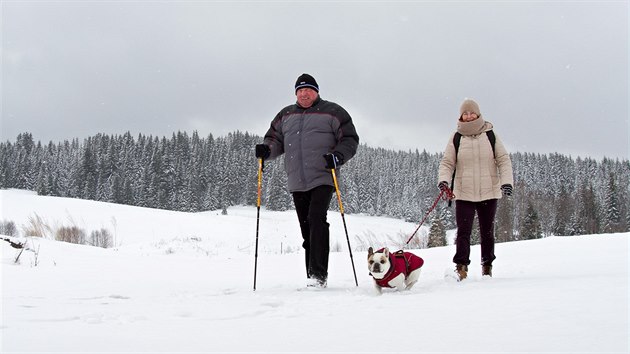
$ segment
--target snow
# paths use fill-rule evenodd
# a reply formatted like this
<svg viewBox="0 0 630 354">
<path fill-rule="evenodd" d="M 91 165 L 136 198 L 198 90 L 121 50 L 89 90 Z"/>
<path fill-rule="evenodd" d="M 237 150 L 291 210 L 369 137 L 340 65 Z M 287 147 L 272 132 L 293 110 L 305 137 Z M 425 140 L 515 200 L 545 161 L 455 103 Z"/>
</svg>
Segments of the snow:
<svg viewBox="0 0 630 354">
<path fill-rule="evenodd" d="M 399 292 L 388 289 L 379 297 L 367 272 L 366 256 L 355 237 L 372 233 L 387 246 L 387 238 L 411 234 L 417 225 L 394 219 L 345 214 L 359 284 L 356 288 L 340 213 L 330 212 L 331 244 L 340 244 L 340 251 L 331 253 L 328 289 L 304 290 L 305 274 L 297 219 L 293 211 L 274 212 L 261 209 L 260 220 L 257 290 L 253 290 L 256 208 L 232 207 L 227 212 L 181 213 L 73 199 L 40 196 L 22 191 L 0 190 L 0 220 L 14 221 L 19 228 L 35 215 L 53 227 L 75 225 L 87 231 L 106 227 L 115 235 L 117 247 L 108 249 L 57 242 L 47 238 L 28 238 L 30 247 L 39 249 L 36 267 L 34 253 L 26 250 L 14 264 L 18 251 L 1 241 L 2 259 L 0 346 L 1 353 L 36 352 L 79 353 L 301 352 L 514 353 L 625 353 L 629 352 L 628 262 L 629 233 L 562 237 L 497 244 L 493 278 L 480 277 L 479 246 L 473 246 L 469 279 L 460 283 L 451 281 L 453 246 L 412 250 L 426 261 L 419 281 L 411 291 Z"/>
</svg>

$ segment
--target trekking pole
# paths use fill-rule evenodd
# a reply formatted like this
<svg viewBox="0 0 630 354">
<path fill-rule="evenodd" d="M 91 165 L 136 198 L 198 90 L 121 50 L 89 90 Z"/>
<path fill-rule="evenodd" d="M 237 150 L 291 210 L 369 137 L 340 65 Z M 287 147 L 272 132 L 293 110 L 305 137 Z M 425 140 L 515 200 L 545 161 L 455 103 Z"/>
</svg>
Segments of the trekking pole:
<svg viewBox="0 0 630 354">
<path fill-rule="evenodd" d="M 258 168 L 258 174 L 257 197 L 257 212 L 256 231 L 255 254 L 254 276 L 254 280 L 253 289 L 255 292 L 256 288 L 257 261 L 258 255 L 259 228 L 260 213 L 261 199 L 262 176 L 263 170 L 263 158 L 259 158 L 258 163 L 259 167 Z"/>
<path fill-rule="evenodd" d="M 421 226 L 426 220 L 428 216 L 435 208 L 440 200 L 441 199 L 448 200 L 450 204 L 450 202 L 455 196 L 451 190 L 450 190 L 447 186 L 445 190 L 441 190 L 438 196 L 433 203 L 433 204 L 427 212 L 416 229 L 406 242 L 405 246 L 409 244 L 409 243 L 413 238 Z"/>
<path fill-rule="evenodd" d="M 346 224 L 345 219 L 343 206 L 338 185 L 335 170 L 335 168 L 332 168 L 331 171 L 335 188 L 339 206 L 340 211 L 342 219 L 348 246 L 349 250 L 350 257 L 352 265 L 355 283 L 358 288 L 358 282 L 352 253 Z"/>
</svg>

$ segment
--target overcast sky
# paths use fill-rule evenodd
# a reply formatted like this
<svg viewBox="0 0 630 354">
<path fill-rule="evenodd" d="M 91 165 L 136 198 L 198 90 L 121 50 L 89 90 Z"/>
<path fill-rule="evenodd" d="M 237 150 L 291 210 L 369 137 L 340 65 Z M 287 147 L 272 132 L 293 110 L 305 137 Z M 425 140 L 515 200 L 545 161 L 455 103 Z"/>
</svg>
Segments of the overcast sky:
<svg viewBox="0 0 630 354">
<path fill-rule="evenodd" d="M 84 1 L 2 1 L 2 95 L 1 140 L 13 142 L 20 132 L 31 132 L 36 140 L 57 142 L 77 137 L 81 139 L 98 133 L 170 136 L 177 131 L 219 136 L 238 130 L 263 136 L 276 112 L 295 101 L 293 85 L 303 71 L 312 74 L 319 83 L 321 98 L 341 104 L 352 116 L 363 144 L 390 149 L 442 151 L 456 126 L 461 100 L 473 97 L 510 152 L 560 153 L 575 156 L 629 158 L 628 69 L 628 1 L 352 1 L 320 2 L 276 1 Z"/>
</svg>

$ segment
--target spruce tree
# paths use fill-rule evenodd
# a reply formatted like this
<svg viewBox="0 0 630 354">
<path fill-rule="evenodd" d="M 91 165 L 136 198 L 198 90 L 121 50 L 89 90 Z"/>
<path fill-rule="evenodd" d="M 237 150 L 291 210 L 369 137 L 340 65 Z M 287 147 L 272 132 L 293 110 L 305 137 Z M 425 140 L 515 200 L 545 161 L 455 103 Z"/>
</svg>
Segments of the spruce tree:
<svg viewBox="0 0 630 354">
<path fill-rule="evenodd" d="M 446 230 L 444 225 L 443 214 L 441 213 L 436 213 L 432 220 L 431 226 L 429 232 L 428 243 L 427 247 L 431 248 L 432 247 L 439 247 L 447 245 L 446 234 Z"/>
<path fill-rule="evenodd" d="M 562 185 L 559 194 L 555 199 L 553 204 L 555 209 L 554 218 L 552 229 L 553 234 L 559 236 L 571 235 L 571 225 L 572 215 L 574 214 L 575 206 L 574 198 L 568 193 L 564 185 Z"/>
<path fill-rule="evenodd" d="M 513 241 L 515 238 L 514 233 L 513 212 L 513 202 L 511 197 L 505 197 L 500 199 L 499 199 L 498 203 L 495 226 L 495 239 L 497 243 Z"/>
<path fill-rule="evenodd" d="M 531 201 L 529 201 L 527 206 L 526 213 L 519 232 L 520 236 L 520 239 L 524 240 L 527 239 L 537 239 L 542 237 L 542 234 L 540 222 L 538 214 Z"/>
<path fill-rule="evenodd" d="M 95 200 L 97 196 L 98 182 L 99 177 L 97 167 L 97 159 L 93 144 L 93 138 L 88 138 L 85 142 L 82 150 L 81 159 L 81 163 L 78 176 L 76 183 L 79 187 L 79 197 L 83 199 Z"/>
<path fill-rule="evenodd" d="M 599 210 L 595 194 L 591 183 L 584 181 L 581 186 L 579 197 L 579 201 L 577 209 L 577 217 L 576 222 L 581 223 L 580 229 L 582 233 L 580 234 L 595 234 L 599 232 Z"/>
<path fill-rule="evenodd" d="M 33 155 L 35 146 L 32 134 L 28 133 L 18 134 L 15 146 L 16 151 L 15 155 L 16 159 L 13 165 L 15 184 L 14 188 L 30 190 L 34 189 L 36 185 L 36 181 L 35 179 L 37 174 L 33 172 Z"/>
<path fill-rule="evenodd" d="M 271 173 L 268 179 L 266 179 L 266 188 L 264 188 L 265 194 L 264 192 L 265 207 L 271 210 L 283 211 L 291 208 L 292 198 L 287 189 L 287 176 L 281 163 L 270 164 L 265 168 L 266 172 Z"/>
<path fill-rule="evenodd" d="M 604 227 L 603 231 L 607 233 L 613 233 L 622 231 L 620 227 L 620 215 L 617 191 L 617 188 L 614 177 L 612 173 L 610 173 L 609 178 L 605 199 L 605 203 L 604 207 L 605 213 Z"/>
</svg>

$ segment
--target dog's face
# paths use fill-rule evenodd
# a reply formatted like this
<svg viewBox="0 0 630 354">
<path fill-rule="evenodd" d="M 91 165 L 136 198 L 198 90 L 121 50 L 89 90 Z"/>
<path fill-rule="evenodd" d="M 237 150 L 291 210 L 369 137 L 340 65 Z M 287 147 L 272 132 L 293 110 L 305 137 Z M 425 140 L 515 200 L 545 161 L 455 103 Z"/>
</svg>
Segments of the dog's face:
<svg viewBox="0 0 630 354">
<path fill-rule="evenodd" d="M 374 252 L 371 246 L 368 251 L 368 268 L 372 276 L 376 279 L 382 279 L 386 275 L 389 270 L 391 266 L 389 256 L 389 252 L 388 248 L 384 248 L 382 252 Z"/>
</svg>

